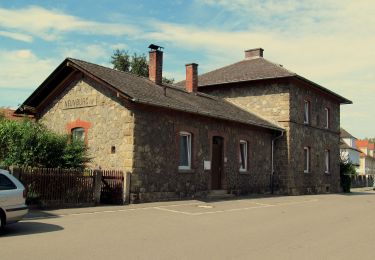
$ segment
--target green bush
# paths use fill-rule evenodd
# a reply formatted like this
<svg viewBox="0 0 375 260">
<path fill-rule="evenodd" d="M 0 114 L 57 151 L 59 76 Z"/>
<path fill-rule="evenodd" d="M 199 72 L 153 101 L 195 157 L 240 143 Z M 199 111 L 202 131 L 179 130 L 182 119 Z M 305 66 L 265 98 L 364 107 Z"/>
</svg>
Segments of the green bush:
<svg viewBox="0 0 375 260">
<path fill-rule="evenodd" d="M 350 193 L 351 185 L 351 177 L 352 175 L 356 175 L 356 171 L 354 165 L 349 161 L 351 160 L 345 160 L 341 159 L 340 162 L 340 183 L 344 193 Z"/>
<path fill-rule="evenodd" d="M 69 135 L 59 135 L 49 130 L 44 126 L 27 119 L 20 121 L 16 121 L 8 120 L 0 116 L 0 165 L 8 166 L 13 165 L 22 166 L 41 167 L 54 168 L 58 167 L 65 168 L 83 168 L 89 160 L 87 156 L 87 149 L 83 142 L 77 141 L 70 141 Z"/>
</svg>

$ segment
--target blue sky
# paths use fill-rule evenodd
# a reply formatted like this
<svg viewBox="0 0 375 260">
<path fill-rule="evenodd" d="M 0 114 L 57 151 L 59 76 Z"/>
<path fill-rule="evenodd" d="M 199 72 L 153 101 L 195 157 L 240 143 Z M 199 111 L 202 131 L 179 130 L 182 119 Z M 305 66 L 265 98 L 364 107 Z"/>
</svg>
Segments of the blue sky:
<svg viewBox="0 0 375 260">
<path fill-rule="evenodd" d="M 342 106 L 341 113 L 341 125 L 358 138 L 375 136 L 375 127 L 372 109 L 375 99 L 375 26 L 375 5 L 372 0 L 351 1 L 347 0 L 286 0 L 282 1 L 270 0 L 206 0 L 174 1 L 90 1 L 86 0 L 76 1 L 0 1 L 0 106 L 18 107 L 54 69 L 67 56 L 86 60 L 108 66 L 112 51 L 118 48 L 140 53 L 147 53 L 147 47 L 151 42 L 165 47 L 164 58 L 164 75 L 179 80 L 184 79 L 184 64 L 194 62 L 199 63 L 199 72 L 202 73 L 241 60 L 245 49 L 260 47 L 265 49 L 265 58 L 277 63 L 352 100 L 355 104 Z"/>
</svg>

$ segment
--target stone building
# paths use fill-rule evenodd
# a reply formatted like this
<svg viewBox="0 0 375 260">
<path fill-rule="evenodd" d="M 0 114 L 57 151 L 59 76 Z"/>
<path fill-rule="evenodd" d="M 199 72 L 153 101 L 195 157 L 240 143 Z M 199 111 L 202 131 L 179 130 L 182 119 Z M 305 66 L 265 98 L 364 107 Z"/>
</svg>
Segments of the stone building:
<svg viewBox="0 0 375 260">
<path fill-rule="evenodd" d="M 288 194 L 339 192 L 339 140 L 340 104 L 351 102 L 321 86 L 264 59 L 262 49 L 247 50 L 244 61 L 198 76 L 197 64 L 186 64 L 186 81 L 173 85 L 162 83 L 163 52 L 157 49 L 150 51 L 149 68 L 149 79 L 79 60 L 68 58 L 42 83 L 16 112 L 21 113 L 31 110 L 38 120 L 57 132 L 71 134 L 73 138 L 82 138 L 86 143 L 93 158 L 91 167 L 121 169 L 131 174 L 130 193 L 141 201 L 150 201 L 171 198 L 205 196 L 213 190 L 223 190 L 228 193 L 240 194 L 274 192 Z"/>
</svg>

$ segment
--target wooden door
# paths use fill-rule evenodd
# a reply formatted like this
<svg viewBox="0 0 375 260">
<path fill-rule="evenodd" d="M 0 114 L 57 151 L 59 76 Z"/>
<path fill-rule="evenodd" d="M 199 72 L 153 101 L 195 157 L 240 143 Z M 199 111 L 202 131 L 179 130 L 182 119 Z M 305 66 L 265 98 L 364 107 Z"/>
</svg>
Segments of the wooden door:
<svg viewBox="0 0 375 260">
<path fill-rule="evenodd" d="M 212 148 L 211 177 L 211 189 L 215 190 L 216 189 L 221 189 L 223 168 L 223 138 L 218 136 L 214 136 L 212 142 Z"/>
</svg>

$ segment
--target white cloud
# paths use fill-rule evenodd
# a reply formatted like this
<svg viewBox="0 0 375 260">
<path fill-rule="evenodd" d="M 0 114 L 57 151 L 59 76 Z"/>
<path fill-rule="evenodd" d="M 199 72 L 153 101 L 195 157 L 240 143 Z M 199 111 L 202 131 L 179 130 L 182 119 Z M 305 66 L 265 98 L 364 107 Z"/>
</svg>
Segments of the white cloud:
<svg viewBox="0 0 375 260">
<path fill-rule="evenodd" d="M 0 36 L 8 37 L 9 38 L 20 41 L 28 42 L 32 42 L 33 40 L 32 36 L 31 36 L 27 34 L 13 32 L 5 31 L 0 31 Z"/>
<path fill-rule="evenodd" d="M 82 44 L 71 46 L 66 46 L 62 48 L 62 54 L 64 58 L 66 57 L 70 57 L 89 61 L 94 62 L 97 60 L 101 60 L 106 57 L 109 59 L 112 49 L 108 44 L 103 44 L 105 43 L 99 44 L 89 44 L 88 45 Z"/>
<path fill-rule="evenodd" d="M 59 61 L 52 59 L 43 59 L 38 57 L 30 50 L 26 49 L 14 50 L 10 51 L 8 50 L 0 49 L 0 68 L 1 66 L 0 75 L 0 89 L 8 89 L 12 88 L 17 89 L 24 88 L 34 89 L 52 72 L 53 68 L 57 66 Z"/>
<path fill-rule="evenodd" d="M 106 23 L 87 20 L 63 13 L 57 10 L 49 10 L 41 7 L 33 6 L 22 8 L 23 9 L 8 9 L 0 8 L 0 28 L 5 28 L 8 30 L 14 30 L 19 31 L 16 33 L 27 33 L 31 35 L 39 37 L 45 40 L 56 40 L 62 33 L 75 32 L 79 32 L 83 34 L 108 35 L 126 35 L 130 34 L 133 35 L 137 33 L 136 27 L 130 25 L 117 23 Z"/>
</svg>

